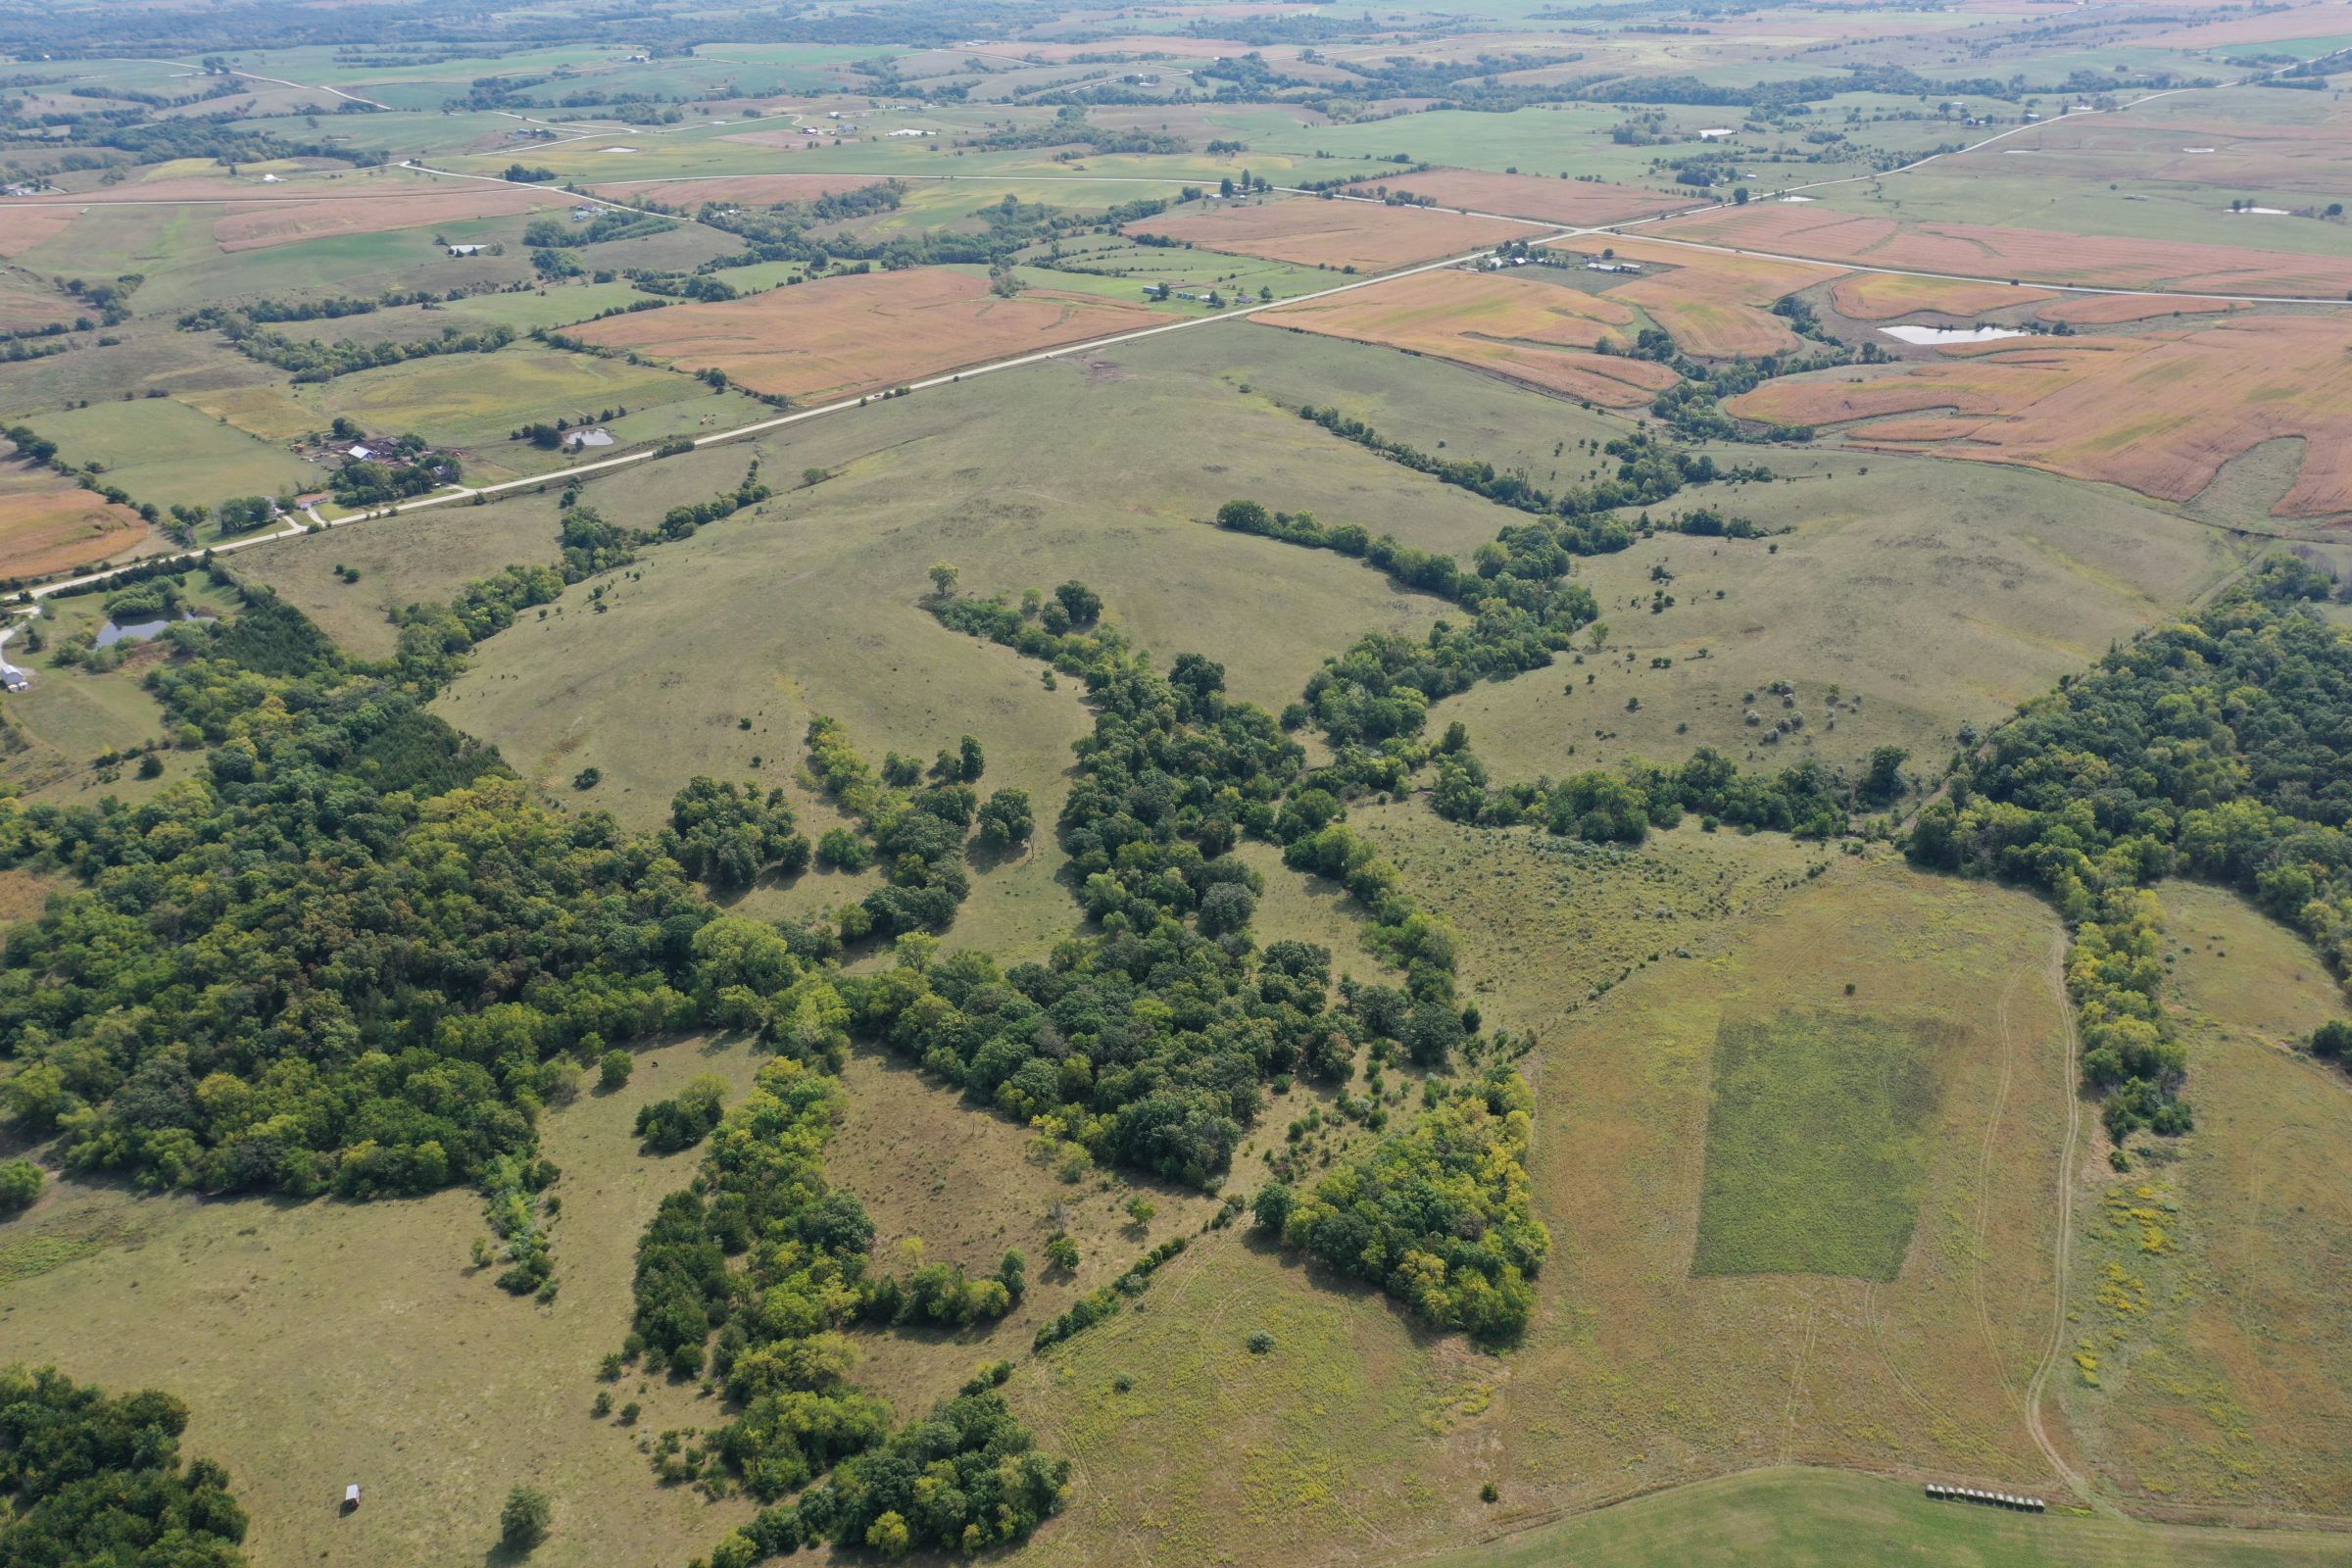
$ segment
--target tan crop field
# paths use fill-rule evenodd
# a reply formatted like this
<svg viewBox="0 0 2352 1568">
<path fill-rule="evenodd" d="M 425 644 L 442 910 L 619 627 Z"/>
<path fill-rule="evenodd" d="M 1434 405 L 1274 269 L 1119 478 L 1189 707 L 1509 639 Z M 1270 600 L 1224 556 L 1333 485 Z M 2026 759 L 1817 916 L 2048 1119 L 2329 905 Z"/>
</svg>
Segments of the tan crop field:
<svg viewBox="0 0 2352 1568">
<path fill-rule="evenodd" d="M 1622 347 L 1636 316 L 1612 299 L 1538 279 L 1500 273 L 1446 270 L 1409 276 L 1332 298 L 1308 301 L 1259 315 L 1262 323 L 1430 355 L 1584 402 L 1615 407 L 1641 406 L 1676 379 L 1673 371 L 1652 362 L 1585 352 L 1605 343 Z"/>
<path fill-rule="evenodd" d="M 2107 296 L 2072 296 L 2044 306 L 2035 313 L 2035 319 L 2052 323 L 2065 322 L 2078 325 L 2119 324 L 2164 318 L 2229 314 L 2251 309 L 2247 303 L 2179 297 L 2111 295 Z"/>
<path fill-rule="evenodd" d="M 1641 307 L 1686 353 L 1706 358 L 1754 357 L 1796 350 L 1800 342 L 1786 321 L 1767 309 L 1777 300 L 1837 275 L 1804 264 L 1721 254 L 1612 236 L 1594 236 L 1559 242 L 1558 248 L 1592 257 L 1611 250 L 1618 262 L 1670 270 L 1607 287 L 1604 297 Z"/>
<path fill-rule="evenodd" d="M 1467 210 L 1577 226 L 1620 222 L 1630 219 L 1647 217 L 1691 205 L 1691 199 L 1620 185 L 1456 169 L 1442 169 L 1385 179 L 1367 180 L 1345 188 L 1345 194 L 1380 198 L 1402 194 L 1433 200 L 1439 208 Z"/>
<path fill-rule="evenodd" d="M 101 496 L 45 470 L 13 465 L 0 471 L 0 576 L 30 578 L 141 554 L 153 532 L 131 510 L 106 502 Z"/>
<path fill-rule="evenodd" d="M 548 193 L 507 185 L 478 184 L 426 190 L 327 196 L 302 201 L 238 202 L 213 225 L 213 234 L 221 251 L 234 253 L 333 236 L 376 233 L 538 211 L 567 204 L 570 199 L 560 191 Z"/>
<path fill-rule="evenodd" d="M 1925 278 L 1891 273 L 1857 273 L 1838 279 L 1831 288 L 1830 301 L 1840 314 L 1857 320 L 1879 321 L 1925 312 L 1967 318 L 2050 299 L 2054 296 L 2046 290 L 2015 288 L 2005 284 Z"/>
<path fill-rule="evenodd" d="M 593 346 L 633 351 L 685 370 L 717 368 L 749 389 L 814 402 L 881 389 L 1011 354 L 1078 342 L 1162 321 L 1157 312 L 1094 296 L 1031 289 L 1010 300 L 993 295 L 985 277 L 926 268 L 830 278 L 732 301 L 679 305 L 590 322 L 572 333 Z"/>
<path fill-rule="evenodd" d="M 1972 345 L 1964 360 L 1911 365 L 1888 373 L 1860 375 L 1839 370 L 1767 383 L 1728 405 L 1742 417 L 1826 425 L 1941 410 L 1982 418 L 1964 437 L 1937 426 L 1937 456 L 2032 466 L 2181 503 L 2203 492 L 2230 460 L 2267 441 L 2300 436 L 2306 447 L 2296 481 L 2272 510 L 2279 517 L 2331 517 L 2352 507 L 2352 323 L 2339 318 L 2255 318 L 2139 337 L 2004 340 Z M 1905 451 L 1917 443 L 1915 429 L 1890 435 L 1864 424 L 1848 434 L 1854 443 Z"/>
<path fill-rule="evenodd" d="M 1531 224 L 1431 210 L 1299 197 L 1221 204 L 1207 211 L 1189 211 L 1141 220 L 1127 225 L 1125 232 L 1190 243 L 1204 248 L 1306 266 L 1372 273 L 1465 253 L 1541 233 Z"/>
<path fill-rule="evenodd" d="M 2352 285 L 2352 260 L 2190 242 L 2142 240 L 1957 222 L 1913 223 L 1815 207 L 1774 204 L 1735 208 L 1670 220 L 1658 229 L 1661 237 L 1862 266 L 1916 270 L 1971 277 L 2118 287 L 2340 299 Z"/>
</svg>

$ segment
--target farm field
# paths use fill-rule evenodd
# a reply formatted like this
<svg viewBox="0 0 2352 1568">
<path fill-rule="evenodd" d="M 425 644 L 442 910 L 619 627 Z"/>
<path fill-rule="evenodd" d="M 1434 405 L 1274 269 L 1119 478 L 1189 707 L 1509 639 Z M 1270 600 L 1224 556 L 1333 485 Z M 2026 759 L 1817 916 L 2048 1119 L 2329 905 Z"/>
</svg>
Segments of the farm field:
<svg viewBox="0 0 2352 1568">
<path fill-rule="evenodd" d="M 1220 206 L 1211 211 L 1142 220 L 1128 225 L 1127 233 L 1340 271 L 1378 272 L 1539 235 L 1542 226 L 1417 208 L 1376 208 L 1364 203 L 1298 198 L 1267 199 Z"/>
<path fill-rule="evenodd" d="M 635 352 L 689 371 L 716 368 L 750 389 L 813 402 L 876 391 L 1021 351 L 1050 348 L 1151 324 L 1161 318 L 1142 308 L 1083 294 L 1031 290 L 1009 300 L 994 295 L 984 278 L 952 271 L 913 271 L 832 278 L 731 302 L 672 306 L 588 324 L 572 335 L 593 346 Z"/>
<path fill-rule="evenodd" d="M 1591 295 L 1530 276 L 1443 270 L 1399 278 L 1375 288 L 1264 313 L 1261 323 L 1433 356 L 1544 389 L 1578 402 L 1620 407 L 1641 406 L 1677 379 L 1672 370 L 1649 362 L 1587 352 L 1603 344 L 1622 348 L 1636 319 L 1632 310 L 1604 295 Z"/>
<path fill-rule="evenodd" d="M 2298 437 L 2305 455 L 2294 484 L 2275 505 L 2273 515 L 2291 518 L 2337 516 L 2352 507 L 2352 473 L 2336 464 L 2352 384 L 2343 375 L 2346 326 L 2333 318 L 2258 317 L 2128 337 L 2120 335 L 1978 343 L 1964 360 L 1913 365 L 1865 378 L 1838 370 L 1783 380 L 1736 399 L 1734 409 L 1746 416 L 1819 425 L 1853 425 L 1847 437 L 1854 445 L 2035 466 L 2179 503 L 2205 491 L 2228 461 L 2265 442 Z M 1856 424 L 1859 420 L 1949 410 L 1928 426 Z"/>
<path fill-rule="evenodd" d="M 144 398 L 129 402 L 36 415 L 26 422 L 57 444 L 68 462 L 101 465 L 108 479 L 140 502 L 214 506 L 226 497 L 251 494 L 293 494 L 317 488 L 324 477 L 319 467 L 172 398 Z"/>
<path fill-rule="evenodd" d="M 2352 1 L 1591 8 L 1519 0 L 1393 12 L 1268 0 L 1132 6 L 446 7 L 59 0 L 0 16 L 0 1562 L 167 1555 L 217 1568 L 709 1568 L 976 1560 L 1011 1568 L 2305 1568 L 2352 1550 Z M 1943 1485 L 2033 1496 L 2034 1512 L 1937 1499 Z"/>
<path fill-rule="evenodd" d="M 2269 297 L 2341 297 L 2352 284 L 2352 258 L 2261 250 L 2254 245 L 2110 237 L 1955 221 L 1935 221 L 1839 211 L 1827 204 L 1791 207 L 1775 203 L 1672 220 L 1657 227 L 1656 238 L 1879 268 L 1909 269 L 1969 278 Z"/>
<path fill-rule="evenodd" d="M 0 560 L 9 575 L 30 578 L 88 565 L 103 560 L 135 558 L 151 544 L 152 531 L 136 514 L 56 475 L 24 466 L 0 471 Z"/>
<path fill-rule="evenodd" d="M 1720 359 L 1795 352 L 1801 346 L 1795 332 L 1769 308 L 1785 296 L 1825 280 L 1824 270 L 1802 264 L 1692 250 L 1642 240 L 1608 242 L 1597 237 L 1558 241 L 1554 248 L 1597 259 L 1609 252 L 1617 265 L 1641 268 L 1645 274 L 1607 288 L 1605 297 L 1640 307 L 1689 355 Z"/>
<path fill-rule="evenodd" d="M 337 416 L 349 417 L 370 431 L 416 432 L 434 444 L 459 449 L 476 478 L 503 478 L 561 467 L 563 458 L 508 438 L 522 425 L 560 418 L 601 424 L 620 446 L 705 427 L 721 428 L 758 418 L 765 407 L 731 391 L 717 392 L 686 375 L 654 366 L 519 344 L 486 355 L 452 355 L 429 358 L 297 386 L 293 393 L 321 426 Z M 604 412 L 626 409 L 627 416 L 604 421 Z"/>
<path fill-rule="evenodd" d="M 1535 176 L 1444 169 L 1388 179 L 1376 179 L 1346 188 L 1346 194 L 1382 199 L 1408 196 L 1449 209 L 1462 209 L 1567 225 L 1602 224 L 1657 215 L 1690 204 L 1689 198 L 1602 183 L 1539 178 Z"/>
</svg>

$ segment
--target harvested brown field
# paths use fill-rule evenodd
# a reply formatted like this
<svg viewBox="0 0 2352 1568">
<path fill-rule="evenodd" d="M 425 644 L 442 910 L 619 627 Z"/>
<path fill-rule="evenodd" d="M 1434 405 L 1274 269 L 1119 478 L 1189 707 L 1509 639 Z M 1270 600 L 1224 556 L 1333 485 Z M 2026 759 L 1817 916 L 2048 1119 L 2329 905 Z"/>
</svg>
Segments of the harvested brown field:
<svg viewBox="0 0 2352 1568">
<path fill-rule="evenodd" d="M 0 258 L 13 258 L 57 236 L 70 227 L 77 215 L 74 210 L 17 204 L 0 207 Z"/>
<path fill-rule="evenodd" d="M 2291 254 L 2242 247 L 2084 235 L 1980 224 L 1936 222 L 1907 225 L 1891 219 L 1775 204 L 1718 211 L 1668 221 L 1661 236 L 1839 263 L 2001 279 L 2098 286 L 2341 299 L 2352 286 L 2352 260 Z"/>
<path fill-rule="evenodd" d="M 1935 313 L 1965 318 L 2053 298 L 2049 291 L 2012 287 L 2007 284 L 1924 278 L 1888 273 L 1858 273 L 1840 279 L 1832 287 L 1831 301 L 1838 312 L 1856 320 L 1883 320 L 1919 313 Z"/>
<path fill-rule="evenodd" d="M 629 350 L 695 372 L 714 366 L 750 390 L 814 402 L 889 387 L 996 358 L 1091 339 L 1167 320 L 1159 313 L 1096 297 L 1032 289 L 1010 300 L 996 297 L 979 275 L 934 269 L 843 276 L 728 302 L 678 305 L 596 321 L 573 329 L 572 335 L 599 347 Z"/>
<path fill-rule="evenodd" d="M 1950 410 L 1949 416 L 1859 427 L 1848 434 L 1852 444 L 1893 451 L 1932 450 L 1934 455 L 2022 465 L 2183 503 L 2203 492 L 2229 461 L 2267 441 L 2298 436 L 2305 443 L 2295 481 L 2272 511 L 2280 517 L 2335 516 L 2352 511 L 2352 321 L 2330 318 L 2254 318 L 2135 337 L 2009 340 L 1974 345 L 1965 359 L 1906 366 L 1889 373 L 1859 377 L 1844 369 L 1767 383 L 1726 405 L 1740 416 L 1790 423 L 1832 424 Z"/>
<path fill-rule="evenodd" d="M 763 174 L 756 175 L 609 182 L 588 187 L 592 193 L 615 201 L 653 200 L 670 208 L 693 212 L 710 203 L 751 206 L 769 206 L 790 202 L 803 202 L 884 183 L 884 176 L 849 174 Z"/>
<path fill-rule="evenodd" d="M 1767 308 L 1787 295 L 1825 280 L 1824 269 L 1800 263 L 1725 255 L 1608 236 L 1561 242 L 1561 248 L 1594 256 L 1612 248 L 1617 261 L 1674 270 L 1606 288 L 1606 298 L 1642 307 L 1689 354 L 1709 358 L 1755 357 L 1797 350 L 1800 342 L 1785 320 Z"/>
<path fill-rule="evenodd" d="M 1309 301 L 1265 313 L 1256 319 L 1269 324 L 1429 355 L 1582 401 L 1616 407 L 1640 406 L 1676 379 L 1672 371 L 1651 362 L 1588 352 L 1603 343 L 1622 344 L 1635 318 L 1632 311 L 1607 297 L 1515 274 L 1443 270 L 1424 272 L 1328 299 Z"/>
<path fill-rule="evenodd" d="M 2251 308 L 2242 302 L 2141 296 L 2117 295 L 2109 296 L 2076 296 L 2045 306 L 2035 314 L 2038 320 L 2051 323 L 2064 322 L 2078 325 L 2127 323 L 2161 318 L 2232 313 Z"/>
<path fill-rule="evenodd" d="M 28 332 L 54 324 L 70 324 L 84 312 L 84 307 L 36 275 L 12 270 L 0 273 L 0 331 Z"/>
<path fill-rule="evenodd" d="M 1397 192 L 1434 200 L 1440 208 L 1468 210 L 1573 225 L 1594 225 L 1652 216 L 1691 204 L 1691 199 L 1619 185 L 1475 171 L 1446 169 L 1348 186 L 1345 194 L 1382 198 Z"/>
<path fill-rule="evenodd" d="M 1208 249 L 1307 266 L 1374 272 L 1466 253 L 1531 234 L 1525 223 L 1426 210 L 1309 198 L 1291 198 L 1219 207 L 1143 220 L 1127 225 L 1126 232 L 1188 242 Z"/>
<path fill-rule="evenodd" d="M 456 188 L 336 196 L 305 201 L 240 202 L 214 225 L 213 236 L 222 251 L 231 253 L 338 235 L 373 233 L 452 221 L 514 215 L 566 204 L 574 199 L 560 191 L 550 194 L 506 185 L 483 185 L 468 189 Z"/>
<path fill-rule="evenodd" d="M 2325 37 L 2352 31 L 2352 7 L 2339 0 L 2325 0 L 2317 4 L 2286 6 L 2191 25 L 2145 40 L 2148 44 L 2180 48 L 2209 48 L 2227 45 Z"/>
<path fill-rule="evenodd" d="M 30 579 L 138 553 L 151 538 L 151 531 L 135 513 L 49 473 L 19 469 L 0 473 L 0 575 Z"/>
</svg>

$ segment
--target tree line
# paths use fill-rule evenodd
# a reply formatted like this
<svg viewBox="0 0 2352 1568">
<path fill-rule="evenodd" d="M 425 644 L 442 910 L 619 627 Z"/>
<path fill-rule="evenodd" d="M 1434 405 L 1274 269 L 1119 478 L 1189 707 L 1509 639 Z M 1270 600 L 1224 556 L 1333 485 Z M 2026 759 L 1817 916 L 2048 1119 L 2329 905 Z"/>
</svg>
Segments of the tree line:
<svg viewBox="0 0 2352 1568">
<path fill-rule="evenodd" d="M 2160 1001 L 2159 913 L 2147 887 L 2171 875 L 2196 875 L 2235 888 L 2313 943 L 2339 981 L 2352 973 L 2352 642 L 2316 609 L 2338 590 L 2331 576 L 2287 556 L 2271 559 L 2207 608 L 2112 651 L 2090 671 L 2033 701 L 1956 763 L 1944 798 L 1920 811 L 1906 847 L 1922 866 L 2027 882 L 2045 891 L 2076 932 L 2067 977 L 2081 1014 L 2084 1076 L 2107 1095 L 2104 1115 L 2117 1141 L 2138 1127 L 2176 1133 L 2188 1127 L 2184 1055 Z"/>
</svg>

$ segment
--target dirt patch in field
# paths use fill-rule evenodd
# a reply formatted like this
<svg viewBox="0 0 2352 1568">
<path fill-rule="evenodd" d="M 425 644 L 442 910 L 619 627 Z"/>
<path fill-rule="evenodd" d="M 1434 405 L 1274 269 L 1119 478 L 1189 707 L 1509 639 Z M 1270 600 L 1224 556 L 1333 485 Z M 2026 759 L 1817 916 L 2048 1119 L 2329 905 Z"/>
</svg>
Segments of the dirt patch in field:
<svg viewBox="0 0 2352 1568">
<path fill-rule="evenodd" d="M 1611 250 L 1616 263 L 1673 270 L 1636 277 L 1605 289 L 1605 297 L 1641 307 L 1689 354 L 1709 358 L 1756 357 L 1798 350 L 1800 341 L 1785 319 L 1767 309 L 1777 300 L 1830 277 L 1822 268 L 1799 263 L 1735 256 L 1605 236 L 1560 242 L 1560 248 L 1594 257 Z"/>
<path fill-rule="evenodd" d="M 2052 323 L 2063 322 L 2080 325 L 2135 322 L 2159 318 L 2231 313 L 2251 308 L 2242 302 L 2118 295 L 2114 296 L 2075 296 L 2044 307 L 2036 313 L 2036 319 Z"/>
<path fill-rule="evenodd" d="M 1420 209 L 1298 198 L 1250 204 L 1236 204 L 1143 220 L 1128 225 L 1126 232 L 1188 242 L 1203 248 L 1306 266 L 1374 272 L 1469 252 L 1531 234 L 1525 223 Z"/>
<path fill-rule="evenodd" d="M 729 177 L 711 177 L 654 182 L 640 181 L 613 182 L 588 187 L 593 193 L 612 200 L 630 201 L 646 199 L 692 213 L 710 203 L 748 206 L 770 206 L 782 203 L 813 201 L 826 196 L 885 183 L 885 176 L 847 174 L 765 174 Z"/>
<path fill-rule="evenodd" d="M 477 188 L 343 196 L 297 202 L 239 203 L 214 225 L 214 238 L 222 251 L 231 253 L 337 235 L 380 232 L 445 222 L 514 215 L 561 205 L 572 198 L 507 186 L 484 185 Z"/>
<path fill-rule="evenodd" d="M 1440 358 L 1576 399 L 1619 408 L 1645 404 L 1676 377 L 1653 362 L 1591 353 L 1602 344 L 1623 345 L 1634 312 L 1612 299 L 1515 275 L 1447 270 L 1411 275 L 1373 287 L 1263 313 L 1261 322 Z"/>
<path fill-rule="evenodd" d="M 57 487 L 0 495 L 0 569 L 9 577 L 33 578 L 138 552 L 152 536 L 149 527 L 129 509 L 113 505 L 91 491 L 61 485 Z"/>
<path fill-rule="evenodd" d="M 1361 183 L 1346 187 L 1346 194 L 1377 198 L 1402 194 L 1434 200 L 1442 209 L 1458 208 L 1571 225 L 1610 223 L 1666 212 L 1690 204 L 1690 199 L 1618 185 L 1464 170 L 1441 170 Z"/>
<path fill-rule="evenodd" d="M 2307 443 L 2295 482 L 2273 509 L 2273 515 L 2302 518 L 2339 515 L 2352 510 L 2352 322 L 2328 318 L 2259 318 L 2135 337 L 2009 340 L 1973 346 L 1964 358 L 1907 366 L 1890 373 L 1857 377 L 1850 369 L 1768 383 L 1727 405 L 1741 417 L 1819 425 L 1950 410 L 1935 421 L 1862 426 L 1849 435 L 1854 444 L 1893 451 L 1917 450 L 1929 440 L 1936 455 L 2023 465 L 2183 503 L 2202 493 L 2229 461 L 2267 441 L 2299 436 Z"/>
<path fill-rule="evenodd" d="M 1167 319 L 1157 313 L 1098 298 L 1032 289 L 1009 301 L 993 295 L 984 279 L 971 274 L 929 269 L 840 277 L 729 302 L 681 305 L 601 320 L 573 329 L 579 338 L 602 347 L 628 349 L 692 371 L 716 367 L 745 388 L 813 401 L 889 387 L 1000 357 L 1091 339 Z"/>
<path fill-rule="evenodd" d="M 2006 284 L 1912 277 L 1898 274 L 1859 273 L 1841 279 L 1832 287 L 1831 302 L 1839 314 L 1857 320 L 1884 320 L 1913 314 L 1930 312 L 1959 317 L 1969 317 L 2053 298 L 2047 290 L 2014 288 Z"/>
<path fill-rule="evenodd" d="M 2247 247 L 2095 236 L 1978 224 L 1934 222 L 1906 225 L 1891 219 L 1775 204 L 1733 209 L 1672 220 L 1660 231 L 1667 236 L 1838 262 L 1985 277 L 2114 287 L 2341 298 L 2352 285 L 2352 260 L 2263 251 Z"/>
</svg>

